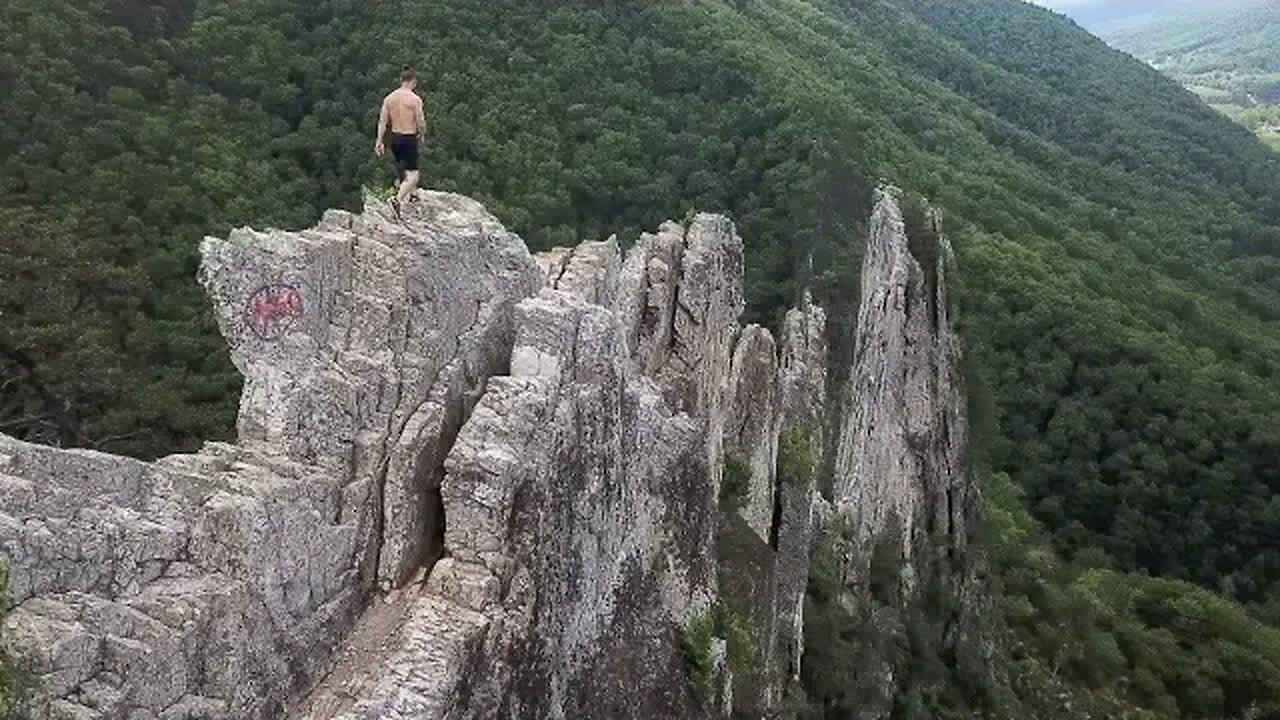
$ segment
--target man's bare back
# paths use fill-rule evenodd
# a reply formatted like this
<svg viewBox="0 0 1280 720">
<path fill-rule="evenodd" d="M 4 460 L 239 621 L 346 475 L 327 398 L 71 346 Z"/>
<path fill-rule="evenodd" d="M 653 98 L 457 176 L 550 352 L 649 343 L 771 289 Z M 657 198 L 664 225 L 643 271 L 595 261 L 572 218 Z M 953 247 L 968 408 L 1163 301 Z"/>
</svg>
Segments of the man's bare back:
<svg viewBox="0 0 1280 720">
<path fill-rule="evenodd" d="M 391 132 L 402 135 L 423 135 L 425 131 L 424 105 L 421 99 L 412 89 L 401 87 L 387 95 L 383 102 L 383 110 L 389 121 Z"/>
</svg>

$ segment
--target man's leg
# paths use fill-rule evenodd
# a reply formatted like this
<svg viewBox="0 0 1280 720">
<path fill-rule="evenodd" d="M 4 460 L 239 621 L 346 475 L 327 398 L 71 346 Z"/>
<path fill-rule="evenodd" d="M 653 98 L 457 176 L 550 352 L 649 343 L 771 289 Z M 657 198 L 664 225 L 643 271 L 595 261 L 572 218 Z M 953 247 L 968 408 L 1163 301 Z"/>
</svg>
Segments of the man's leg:
<svg viewBox="0 0 1280 720">
<path fill-rule="evenodd" d="M 405 174 L 399 190 L 398 201 L 402 205 L 412 199 L 419 183 L 419 153 L 418 138 L 411 136 L 403 139 L 404 159 L 403 167 Z"/>
<path fill-rule="evenodd" d="M 391 206 L 397 220 L 401 220 L 401 201 L 403 193 L 403 188 L 408 175 L 407 164 L 408 160 L 402 145 L 394 135 L 389 145 L 396 164 L 397 178 L 396 184 L 397 192 L 395 196 L 388 201 Z"/>
<path fill-rule="evenodd" d="M 400 186 L 397 201 L 402 205 L 410 198 L 417 189 L 419 180 L 419 170 L 409 170 L 405 172 L 404 179 Z"/>
</svg>

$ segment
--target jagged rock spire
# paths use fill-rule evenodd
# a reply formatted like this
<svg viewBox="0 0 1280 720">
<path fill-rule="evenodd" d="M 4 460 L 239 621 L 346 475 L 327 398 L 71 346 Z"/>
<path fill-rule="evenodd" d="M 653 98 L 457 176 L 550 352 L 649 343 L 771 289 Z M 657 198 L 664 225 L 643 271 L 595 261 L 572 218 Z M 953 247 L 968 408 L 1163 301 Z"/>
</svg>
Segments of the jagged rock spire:
<svg viewBox="0 0 1280 720">
<path fill-rule="evenodd" d="M 970 505 L 975 492 L 968 465 L 966 398 L 960 363 L 961 346 L 948 298 L 947 274 L 953 260 L 949 241 L 935 230 L 916 242 L 938 245 L 923 255 L 934 264 L 927 268 L 913 253 L 897 189 L 881 188 L 877 194 L 862 272 L 862 298 L 858 315 L 855 360 L 848 389 L 848 412 L 839 436 L 835 468 L 834 501 L 838 511 L 851 520 L 855 546 L 868 548 L 896 522 L 907 559 L 921 548 L 942 539 L 964 546 L 967 526 L 957 514 Z M 936 218 L 929 216 L 924 220 L 936 227 Z"/>
<path fill-rule="evenodd" d="M 904 218 L 902 192 L 888 187 L 878 189 L 865 255 L 855 351 L 834 462 L 834 511 L 827 523 L 828 540 L 843 550 L 843 606 L 882 639 L 911 626 L 914 651 L 937 653 L 940 663 L 955 665 L 957 658 L 980 658 L 953 672 L 983 672 L 990 649 L 985 629 L 985 598 L 979 583 L 984 564 L 972 540 L 978 520 L 980 497 L 969 463 L 967 405 L 961 362 L 961 344 L 949 296 L 948 276 L 955 259 L 937 213 L 928 207 L 916 207 Z M 863 674 L 881 700 L 864 702 L 857 717 L 872 720 L 888 717 L 895 697 L 936 690 L 918 685 L 907 687 L 898 672 L 902 662 L 886 653 L 869 659 Z M 906 641 L 901 637 L 885 641 L 891 646 Z"/>
</svg>

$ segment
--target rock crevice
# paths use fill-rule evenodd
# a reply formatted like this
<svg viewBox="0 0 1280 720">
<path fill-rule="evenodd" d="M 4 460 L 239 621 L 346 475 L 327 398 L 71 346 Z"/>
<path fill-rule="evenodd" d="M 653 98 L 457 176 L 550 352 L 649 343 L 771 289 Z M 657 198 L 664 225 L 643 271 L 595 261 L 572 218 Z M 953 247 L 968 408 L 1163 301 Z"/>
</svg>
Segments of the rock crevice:
<svg viewBox="0 0 1280 720">
<path fill-rule="evenodd" d="M 698 717 L 704 712 L 688 688 L 680 645 L 681 627 L 692 608 L 709 606 L 716 589 L 714 537 L 719 443 L 708 440 L 724 420 L 717 418 L 741 309 L 741 242 L 722 218 L 699 215 L 688 229 L 671 223 L 641 239 L 625 258 L 614 240 L 539 256 L 548 284 L 538 295 L 516 304 L 510 376 L 493 378 L 449 456 L 442 491 L 449 522 L 444 543 L 450 556 L 433 570 L 411 616 L 415 619 L 393 644 L 382 666 L 394 669 L 390 675 L 357 677 L 340 691 L 322 687 L 318 692 L 359 698 L 342 712 L 309 711 L 310 718 L 487 717 Z M 446 648 L 425 635 L 454 624 L 458 640 Z M 709 292 L 703 276 L 689 277 L 689 269 L 718 278 Z M 436 671 L 442 666 L 474 668 L 466 674 Z M 680 295 L 696 299 L 674 313 Z"/>
<path fill-rule="evenodd" d="M 776 434 L 800 409 L 826 359 L 788 335 L 781 360 L 767 331 L 741 328 L 743 246 L 727 218 L 699 214 L 687 227 L 669 222 L 624 254 L 613 238 L 535 257 L 479 205 L 461 196 L 423 192 L 417 209 L 401 224 L 372 199 L 362 215 L 333 211 L 303 233 L 243 230 L 204 242 L 201 277 L 244 383 L 236 444 L 210 444 L 198 453 L 146 463 L 94 453 L 37 447 L 0 437 L 0 547 L 11 566 L 13 610 L 5 628 L 36 676 L 31 712 L 39 718 L 168 718 L 701 717 L 722 706 L 697 692 L 687 677 L 686 626 L 717 603 L 719 496 L 725 443 L 761 448 L 749 516 L 761 537 L 796 519 L 773 512 Z M 799 598 L 791 592 L 780 612 L 772 585 L 758 626 L 771 663 L 780 615 L 790 628 Z M 809 343 L 821 312 L 809 306 L 794 325 Z"/>
</svg>

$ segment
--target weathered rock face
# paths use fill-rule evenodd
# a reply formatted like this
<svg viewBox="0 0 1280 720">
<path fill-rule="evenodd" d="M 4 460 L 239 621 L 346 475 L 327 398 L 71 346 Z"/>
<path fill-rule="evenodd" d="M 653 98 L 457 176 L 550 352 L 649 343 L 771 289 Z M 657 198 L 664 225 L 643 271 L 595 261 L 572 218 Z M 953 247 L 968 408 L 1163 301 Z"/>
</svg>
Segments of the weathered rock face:
<svg viewBox="0 0 1280 720">
<path fill-rule="evenodd" d="M 317 228 L 301 233 L 237 231 L 227 241 L 206 240 L 202 277 L 245 383 L 237 446 L 211 445 L 200 453 L 148 464 L 93 453 L 47 449 L 0 438 L 0 549 L 11 564 L 9 636 L 39 680 L 32 711 L 38 717 L 109 718 L 279 718 L 288 699 L 317 677 L 330 650 L 342 639 L 377 581 L 392 585 L 436 552 L 442 526 L 431 500 L 448 448 L 489 374 L 505 371 L 513 338 L 513 305 L 539 288 L 542 279 L 524 245 L 471 200 L 428 193 L 416 218 L 404 225 L 389 223 L 383 213 L 330 213 Z"/>
<path fill-rule="evenodd" d="M 961 344 L 948 294 L 947 275 L 954 261 L 937 215 L 928 210 L 910 238 L 896 188 L 879 190 L 864 261 L 855 355 L 834 466 L 834 513 L 839 517 L 846 562 L 844 584 L 849 608 L 874 615 L 870 586 L 873 557 L 888 555 L 900 587 L 891 592 L 903 613 L 927 586 L 936 592 L 933 602 L 949 608 L 945 617 L 928 619 L 943 627 L 938 651 L 953 657 L 960 652 L 980 652 L 978 574 L 983 566 L 970 540 L 980 511 L 978 491 L 968 463 L 967 404 L 961 365 Z M 887 661 L 880 682 L 890 696 L 897 680 Z M 870 707 L 862 717 L 886 717 Z"/>
<path fill-rule="evenodd" d="M 826 367 L 825 314 L 806 300 L 803 307 L 787 313 L 778 354 L 771 334 L 755 325 L 745 329 L 736 347 L 729 381 L 731 410 L 725 432 L 726 452 L 737 453 L 750 469 L 750 480 L 741 510 L 736 517 L 722 514 L 718 542 L 721 600 L 731 611 L 744 614 L 752 631 L 758 662 L 747 672 L 735 678 L 734 709 L 750 717 L 774 717 L 781 709 L 787 684 L 798 681 L 803 647 L 803 603 L 807 583 L 815 504 L 818 499 L 815 475 L 821 450 L 820 422 L 826 395 Z"/>
<path fill-rule="evenodd" d="M 238 422 L 240 446 L 261 448 L 342 479 L 344 519 L 355 522 L 364 534 L 363 580 L 375 577 L 385 588 L 399 583 L 440 547 L 431 547 L 441 522 L 428 490 L 439 485 L 445 453 L 489 376 L 506 372 L 512 340 L 512 306 L 541 286 L 541 276 L 523 243 L 474 202 L 454 195 L 428 194 L 408 223 L 388 223 L 384 211 L 358 215 L 331 211 L 315 229 L 299 234 L 236 232 L 226 241 L 206 240 L 201 279 L 215 305 L 219 324 L 246 382 Z"/>
<path fill-rule="evenodd" d="M 780 411 L 781 387 L 775 380 L 778 373 L 776 347 L 772 335 L 760 326 L 752 325 L 745 329 L 735 350 L 729 380 L 729 387 L 732 393 L 732 413 L 725 431 L 726 451 L 736 453 L 750 470 L 751 481 L 746 490 L 742 517 L 761 542 L 769 542 L 774 520 L 775 492 L 775 469 L 777 461 L 777 444 L 782 416 Z"/>
<path fill-rule="evenodd" d="M 945 283 L 952 256 L 934 216 L 911 236 L 894 190 L 881 191 L 871 225 L 846 419 L 830 444 L 821 437 L 826 399 L 826 317 L 811 301 L 787 314 L 779 338 L 758 326 L 741 327 L 743 247 L 728 219 L 700 214 L 688 227 L 668 222 L 626 252 L 612 239 L 534 256 L 479 205 L 462 197 L 426 192 L 405 222 L 394 222 L 375 200 L 363 215 L 331 211 L 316 228 L 300 233 L 237 231 L 227 240 L 206 240 L 201 277 L 245 383 L 236 442 L 153 463 L 28 445 L 0 436 L 0 550 L 11 569 L 6 633 L 35 679 L 34 718 L 165 720 L 524 718 L 776 717 L 803 656 L 803 606 L 816 527 L 843 534 L 846 606 L 874 618 L 884 607 L 868 590 L 874 555 L 890 540 L 904 608 L 927 584 L 951 598 L 938 643 L 950 655 L 977 644 L 980 564 L 969 547 L 979 501 L 967 468 L 967 427 L 959 341 Z M 815 475 L 823 446 L 835 446 L 833 504 L 820 500 Z M 869 670 L 887 688 L 899 683 L 892 661 Z M 717 637 L 697 639 L 691 628 L 710 617 Z M 725 494 L 728 465 L 748 477 Z M 729 641 L 743 627 L 751 638 L 747 651 Z M 865 718 L 884 716 L 870 703 Z"/>
<path fill-rule="evenodd" d="M 820 498 L 817 482 L 823 448 L 822 425 L 826 411 L 828 354 L 825 312 L 806 297 L 803 307 L 789 311 L 785 317 L 779 375 L 782 427 L 788 439 L 789 462 L 808 466 L 808 476 L 775 477 L 777 502 L 773 537 L 780 570 L 778 574 L 777 639 L 780 649 L 778 668 L 786 667 L 791 682 L 798 682 L 803 651 L 803 605 L 809 574 L 809 561 L 813 544 Z M 790 475 L 796 475 L 793 468 L 788 468 Z M 794 457 L 797 452 L 808 456 Z"/>
<path fill-rule="evenodd" d="M 511 376 L 493 379 L 449 457 L 443 489 L 449 557 L 436 566 L 410 614 L 415 622 L 386 644 L 383 659 L 362 666 L 398 669 L 390 675 L 338 669 L 338 687 L 324 685 L 298 715 L 309 718 L 559 717 L 590 718 L 705 717 L 716 710 L 691 694 L 680 640 L 689 615 L 707 610 L 716 598 L 716 520 L 722 429 L 730 402 L 729 379 L 741 302 L 742 245 L 726 220 L 700 215 L 688 229 L 672 224 L 642 239 L 623 261 L 616 242 L 590 243 L 539 257 L 549 287 L 516 307 Z M 428 636 L 451 627 L 457 637 L 444 652 Z"/>
<path fill-rule="evenodd" d="M 458 196 L 426 192 L 406 223 L 392 223 L 376 201 L 362 216 L 333 211 L 313 230 L 298 233 L 237 231 L 227 241 L 206 240 L 202 277 L 245 383 L 237 442 L 149 464 L 100 454 L 35 447 L 0 437 L 0 550 L 10 561 L 13 611 L 5 630 L 37 677 L 32 713 L 38 718 L 589 718 L 708 717 L 728 707 L 699 694 L 689 680 L 686 626 L 722 601 L 720 484 L 726 445 L 754 458 L 750 498 L 737 522 L 769 571 L 743 593 L 757 649 L 750 682 L 737 678 L 738 707 L 772 712 L 800 662 L 800 615 L 815 494 L 811 472 L 788 485 L 775 470 L 785 430 L 817 428 L 826 381 L 822 312 L 811 304 L 789 315 L 780 344 L 760 328 L 741 329 L 743 246 L 727 219 L 702 214 L 688 227 L 668 223 L 623 255 L 613 240 L 534 257 L 478 205 Z M 713 663 L 725 644 L 704 648 Z"/>
<path fill-rule="evenodd" d="M 90 453 L 62 452 L 5 440 L 0 441 L 0 455 L 5 456 L 0 542 L 11 565 L 11 599 L 17 605 L 7 622 L 6 635 L 20 650 L 38 683 L 36 717 L 228 717 L 232 707 L 263 717 L 277 711 L 296 681 L 296 669 L 316 649 L 331 646 L 363 601 L 357 582 L 360 547 L 356 525 L 341 522 L 341 488 L 331 479 L 285 461 L 226 446 L 212 446 L 199 456 L 171 459 L 152 465 Z"/>
<path fill-rule="evenodd" d="M 960 365 L 961 345 L 950 310 L 945 277 L 953 255 L 945 237 L 937 232 L 937 265 L 928 272 L 913 255 L 895 189 L 879 191 L 864 260 L 855 365 L 851 373 L 847 418 L 841 433 L 835 467 L 835 505 L 852 523 L 854 545 L 867 548 L 895 522 L 899 527 L 906 559 L 939 539 L 962 550 L 968 539 L 968 524 L 962 513 L 973 505 L 974 488 L 968 466 L 966 399 Z"/>
</svg>

